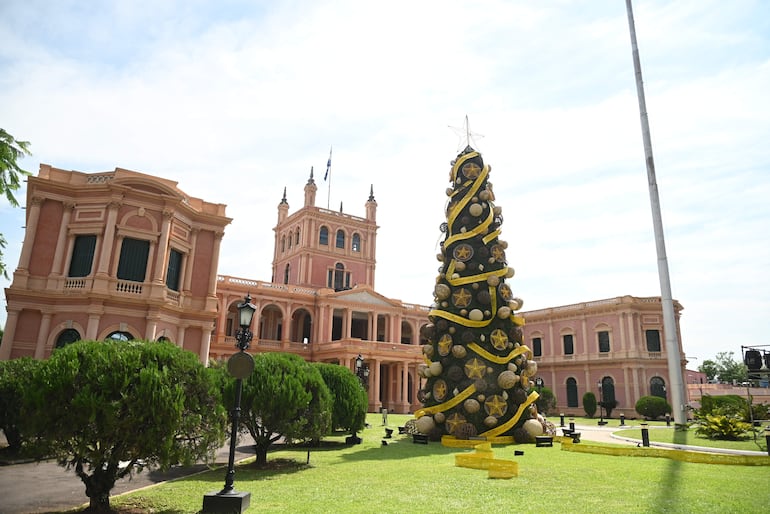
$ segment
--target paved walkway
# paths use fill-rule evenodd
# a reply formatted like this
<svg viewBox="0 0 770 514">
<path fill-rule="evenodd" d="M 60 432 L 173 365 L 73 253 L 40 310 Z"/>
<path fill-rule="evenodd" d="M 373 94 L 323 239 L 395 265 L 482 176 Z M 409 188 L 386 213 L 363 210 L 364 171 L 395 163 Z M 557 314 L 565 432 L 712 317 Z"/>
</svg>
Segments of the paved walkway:
<svg viewBox="0 0 770 514">
<path fill-rule="evenodd" d="M 85 486 L 73 471 L 68 471 L 51 460 L 39 463 L 19 463 L 8 465 L 0 465 L 0 514 L 29 514 L 54 512 L 72 509 L 87 503 L 89 499 L 85 494 Z M 154 485 L 158 483 L 193 474 L 208 469 L 204 464 L 188 467 L 175 467 L 167 472 L 145 471 L 134 475 L 132 479 L 123 479 L 117 482 L 111 493 L 112 496 Z M 236 448 L 236 462 L 254 455 L 254 450 L 249 437 Z M 216 465 L 227 466 L 229 454 L 229 444 L 217 451 L 215 459 Z M 225 471 L 223 468 L 221 483 L 212 483 L 212 492 L 218 492 L 224 485 Z M 236 488 L 238 479 L 236 474 L 235 482 Z"/>
<path fill-rule="evenodd" d="M 601 426 L 595 425 L 575 424 L 576 431 L 581 433 L 581 440 L 621 444 L 626 443 L 630 445 L 637 446 L 641 445 L 642 440 L 630 438 L 615 434 L 614 432 L 627 429 L 641 429 L 640 425 L 631 425 L 619 426 L 613 422 L 612 426 L 608 425 Z M 685 450 L 738 455 L 767 455 L 767 452 L 761 451 L 736 450 L 710 447 L 695 446 L 691 446 L 673 443 L 669 443 L 650 441 L 650 446 L 657 447 Z M 649 430 L 674 430 L 669 427 L 651 426 Z M 557 426 L 557 433 L 561 435 L 561 427 Z"/>
</svg>

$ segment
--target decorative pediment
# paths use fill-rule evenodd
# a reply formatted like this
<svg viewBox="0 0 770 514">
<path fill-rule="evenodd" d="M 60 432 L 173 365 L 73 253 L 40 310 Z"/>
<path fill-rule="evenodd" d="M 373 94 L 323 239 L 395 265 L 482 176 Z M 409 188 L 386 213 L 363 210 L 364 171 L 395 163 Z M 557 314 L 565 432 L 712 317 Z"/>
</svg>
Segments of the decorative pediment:
<svg viewBox="0 0 770 514">
<path fill-rule="evenodd" d="M 393 302 L 371 290 L 355 290 L 342 291 L 334 295 L 336 298 L 351 302 L 365 304 L 391 307 L 400 305 Z"/>
</svg>

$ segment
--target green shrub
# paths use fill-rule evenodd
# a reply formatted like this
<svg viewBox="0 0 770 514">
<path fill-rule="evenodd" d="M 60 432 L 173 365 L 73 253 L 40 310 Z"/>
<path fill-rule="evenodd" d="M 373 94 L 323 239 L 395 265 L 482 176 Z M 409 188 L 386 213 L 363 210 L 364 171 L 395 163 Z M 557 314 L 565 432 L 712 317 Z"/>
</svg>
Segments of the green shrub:
<svg viewBox="0 0 770 514">
<path fill-rule="evenodd" d="M 583 396 L 583 407 L 586 414 L 589 418 L 593 418 L 597 410 L 597 401 L 596 397 L 593 392 L 586 392 Z"/>
<path fill-rule="evenodd" d="M 750 424 L 741 420 L 740 416 L 735 415 L 708 414 L 698 419 L 696 429 L 696 434 L 712 439 L 738 440 L 746 436 L 753 428 Z"/>
<path fill-rule="evenodd" d="M 700 400 L 701 407 L 696 412 L 696 416 L 704 416 L 715 413 L 727 415 L 736 415 L 741 416 L 741 419 L 747 419 L 748 415 L 748 403 L 746 399 L 737 395 L 721 395 L 719 396 L 705 395 Z"/>
<path fill-rule="evenodd" d="M 557 400 L 552 390 L 546 387 L 543 387 L 538 391 L 540 396 L 536 402 L 537 410 L 544 415 L 548 415 L 556 408 Z"/>
<path fill-rule="evenodd" d="M 4 361 L 0 361 L 0 428 L 5 434 L 8 445 L 7 452 L 15 454 L 21 450 L 24 440 L 24 435 L 20 429 L 21 413 L 24 393 L 29 387 L 27 383 L 35 368 L 41 361 L 26 357 Z"/>
<path fill-rule="evenodd" d="M 646 418 L 653 420 L 672 412 L 672 409 L 669 403 L 663 398 L 656 396 L 643 396 L 635 403 L 635 411 Z"/>
</svg>

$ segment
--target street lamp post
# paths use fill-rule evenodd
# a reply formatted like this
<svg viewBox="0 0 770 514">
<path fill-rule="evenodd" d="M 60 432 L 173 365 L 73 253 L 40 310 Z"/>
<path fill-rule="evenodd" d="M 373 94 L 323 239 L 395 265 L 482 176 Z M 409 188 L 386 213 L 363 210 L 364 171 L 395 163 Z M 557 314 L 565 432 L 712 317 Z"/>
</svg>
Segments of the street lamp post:
<svg viewBox="0 0 770 514">
<path fill-rule="evenodd" d="M 368 379 L 370 372 L 369 367 L 364 361 L 364 359 L 361 354 L 358 354 L 355 361 L 355 367 L 356 373 L 364 389 L 368 391 Z"/>
<path fill-rule="evenodd" d="M 600 381 L 596 383 L 599 391 L 599 398 L 600 416 L 600 420 L 598 424 L 600 425 L 604 425 L 605 423 L 603 419 L 603 401 L 604 403 L 603 393 L 602 382 Z"/>
<path fill-rule="evenodd" d="M 226 474 L 224 488 L 217 493 L 211 493 L 204 496 L 203 507 L 203 513 L 241 513 L 250 505 L 250 492 L 236 492 L 233 487 L 235 471 L 234 464 L 237 434 L 240 417 L 242 388 L 243 380 L 249 377 L 254 369 L 254 358 L 244 350 L 249 348 L 253 335 L 250 328 L 256 308 L 251 302 L 251 297 L 247 294 L 242 303 L 238 305 L 240 330 L 236 333 L 236 347 L 240 350 L 229 358 L 227 365 L 228 371 L 236 380 L 235 398 L 234 405 L 231 415 L 232 422 L 228 463 L 228 469 Z"/>
</svg>

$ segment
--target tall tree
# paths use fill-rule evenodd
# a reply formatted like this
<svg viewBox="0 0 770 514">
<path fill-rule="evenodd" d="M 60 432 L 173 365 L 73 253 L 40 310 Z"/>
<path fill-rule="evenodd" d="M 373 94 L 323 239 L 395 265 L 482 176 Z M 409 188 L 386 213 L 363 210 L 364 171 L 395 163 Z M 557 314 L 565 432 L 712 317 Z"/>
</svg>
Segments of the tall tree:
<svg viewBox="0 0 770 514">
<path fill-rule="evenodd" d="M 256 465 L 266 464 L 268 450 L 272 444 L 282 438 L 288 441 L 319 439 L 328 433 L 331 427 L 332 400 L 329 392 L 318 370 L 300 357 L 292 354 L 272 352 L 254 355 L 255 367 L 251 375 L 243 381 L 240 422 L 243 429 L 249 432 L 255 442 Z M 231 379 L 225 389 L 225 403 L 233 406 L 235 385 Z"/>
<path fill-rule="evenodd" d="M 18 161 L 26 155 L 31 155 L 29 149 L 30 143 L 26 141 L 18 141 L 4 129 L 0 128 L 0 194 L 4 195 L 9 203 L 16 208 L 19 204 L 14 195 L 13 192 L 19 189 L 22 177 L 30 175 L 29 172 L 20 168 Z M 7 280 L 8 276 L 4 260 L 3 251 L 8 243 L 0 232 L 0 272 Z"/>
<path fill-rule="evenodd" d="M 25 392 L 22 432 L 27 437 L 30 451 L 41 458 L 55 458 L 60 465 L 73 470 L 85 485 L 91 511 L 110 511 L 110 492 L 116 481 L 146 467 L 166 468 L 176 464 L 188 464 L 213 457 L 214 451 L 224 443 L 227 417 L 221 399 L 221 393 L 213 372 L 202 365 L 195 354 L 168 343 L 79 341 L 57 350 L 35 370 L 30 386 Z"/>
<path fill-rule="evenodd" d="M 524 423 L 536 417 L 536 411 L 531 407 L 538 397 L 531 379 L 536 375 L 537 367 L 529 349 L 522 344 L 522 319 L 513 313 L 522 307 L 522 300 L 515 297 L 506 279 L 513 278 L 514 270 L 508 266 L 507 243 L 499 238 L 502 222 L 502 209 L 494 204 L 495 198 L 489 176 L 490 169 L 477 151 L 469 146 L 452 161 L 450 175 L 451 187 L 447 189 L 446 222 L 440 226 L 444 235 L 438 260 L 442 263 L 434 290 L 434 302 L 428 316 L 430 322 L 423 327 L 422 334 L 429 342 L 422 347 L 428 363 L 419 366 L 418 373 L 427 380 L 419 394 L 425 407 L 415 413 L 417 430 L 435 437 L 450 434 L 460 438 L 512 435 L 521 442 L 530 439 Z"/>
<path fill-rule="evenodd" d="M 706 374 L 709 380 L 716 378 L 722 383 L 741 382 L 747 380 L 747 369 L 743 363 L 735 360 L 734 356 L 734 352 L 718 352 L 714 360 L 704 360 L 702 365 L 697 370 Z"/>
</svg>

